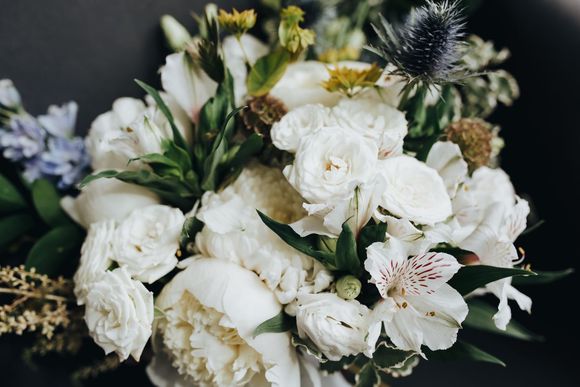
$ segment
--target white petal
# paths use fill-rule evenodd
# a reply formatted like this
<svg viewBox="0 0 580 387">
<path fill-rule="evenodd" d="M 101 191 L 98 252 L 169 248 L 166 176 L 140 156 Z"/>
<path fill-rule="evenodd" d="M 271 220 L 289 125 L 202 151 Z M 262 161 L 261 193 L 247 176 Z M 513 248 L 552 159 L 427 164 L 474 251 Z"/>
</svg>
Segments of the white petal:
<svg viewBox="0 0 580 387">
<path fill-rule="evenodd" d="M 417 256 L 411 258 L 405 262 L 405 267 L 401 273 L 400 286 L 405 290 L 406 294 L 419 296 L 422 295 L 431 295 L 441 287 L 445 285 L 461 267 L 461 266 L 453 256 L 445 253 L 441 253 L 427 252 L 427 253 Z"/>
<path fill-rule="evenodd" d="M 397 239 L 392 239 L 384 243 L 377 242 L 370 245 L 367 249 L 367 258 L 364 263 L 365 269 L 371 276 L 370 282 L 375 284 L 380 293 L 383 298 L 387 298 L 387 292 L 395 282 L 399 280 L 401 273 L 404 269 L 408 255 L 404 246 Z"/>
<path fill-rule="evenodd" d="M 427 158 L 426 163 L 428 166 L 438 171 L 439 175 L 443 178 L 447 191 L 451 198 L 453 198 L 457 191 L 459 184 L 463 182 L 467 176 L 468 170 L 468 165 L 464 160 L 459 146 L 451 142 L 436 142 L 431 149 Z"/>
</svg>

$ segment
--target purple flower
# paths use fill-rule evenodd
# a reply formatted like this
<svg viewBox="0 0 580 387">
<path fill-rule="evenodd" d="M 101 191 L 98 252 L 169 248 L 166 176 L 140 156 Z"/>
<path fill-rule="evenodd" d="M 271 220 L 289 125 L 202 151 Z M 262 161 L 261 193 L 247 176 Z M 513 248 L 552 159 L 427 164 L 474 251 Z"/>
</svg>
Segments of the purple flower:
<svg viewBox="0 0 580 387">
<path fill-rule="evenodd" d="M 72 138 L 72 139 L 61 137 L 53 137 L 48 140 L 46 151 L 40 154 L 37 163 L 34 167 L 38 167 L 42 175 L 46 177 L 55 177 L 59 178 L 57 185 L 59 189 L 67 189 L 73 186 L 83 178 L 90 163 L 90 159 L 85 147 L 83 139 L 79 137 Z"/>
<path fill-rule="evenodd" d="M 0 128 L 0 150 L 2 150 L 2 155 L 7 159 L 13 161 L 18 161 L 34 157 L 44 150 L 46 134 L 44 130 L 34 118 L 27 114 L 19 114 L 10 117 L 6 126 Z"/>
</svg>

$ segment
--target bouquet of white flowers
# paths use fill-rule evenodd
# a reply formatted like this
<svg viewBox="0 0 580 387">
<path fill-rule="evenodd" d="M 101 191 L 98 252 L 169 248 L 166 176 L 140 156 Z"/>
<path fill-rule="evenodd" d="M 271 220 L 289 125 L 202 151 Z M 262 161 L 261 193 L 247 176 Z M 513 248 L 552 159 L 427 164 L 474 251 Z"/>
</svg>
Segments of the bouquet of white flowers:
<svg viewBox="0 0 580 387">
<path fill-rule="evenodd" d="M 246 33 L 257 24 L 254 10 L 228 12 L 211 5 L 197 18 L 199 33 L 194 37 L 170 15 L 160 20 L 172 52 L 160 70 L 162 91 L 137 80 L 146 93 L 145 99 L 119 98 L 110 110 L 95 119 L 85 139 L 73 136 L 77 105 L 51 106 L 47 114 L 35 118 L 25 111 L 18 92 L 9 80 L 0 80 L 0 149 L 3 158 L 0 179 L 0 246 L 9 259 L 26 256 L 26 264 L 0 267 L 0 334 L 34 332 L 37 338 L 27 355 L 90 352 L 89 336 L 108 356 L 74 372 L 80 379 L 115 367 L 130 358 L 147 363 L 147 375 L 156 386 L 336 386 L 340 385 L 377 386 L 410 374 L 420 361 L 462 359 L 503 364 L 498 358 L 457 338 L 461 328 L 474 328 L 529 340 L 538 338 L 511 319 L 510 301 L 530 313 L 532 300 L 514 286 L 550 282 L 569 272 L 534 272 L 524 262 L 524 250 L 513 245 L 523 232 L 528 232 L 529 203 L 516 194 L 507 174 L 496 165 L 503 143 L 497 127 L 485 121 L 498 103 L 509 105 L 519 95 L 516 81 L 505 71 L 492 69 L 508 57 L 507 50 L 496 51 L 492 44 L 464 33 L 464 16 L 457 2 L 441 1 L 413 9 L 403 23 L 395 24 L 375 13 L 372 2 L 342 3 L 345 14 L 307 28 L 302 8 L 271 4 L 263 25 L 271 40 L 267 44 Z M 498 299 L 494 307 L 478 298 L 489 293 Z M 363 34 L 367 19 L 373 20 L 374 33 Z"/>
</svg>

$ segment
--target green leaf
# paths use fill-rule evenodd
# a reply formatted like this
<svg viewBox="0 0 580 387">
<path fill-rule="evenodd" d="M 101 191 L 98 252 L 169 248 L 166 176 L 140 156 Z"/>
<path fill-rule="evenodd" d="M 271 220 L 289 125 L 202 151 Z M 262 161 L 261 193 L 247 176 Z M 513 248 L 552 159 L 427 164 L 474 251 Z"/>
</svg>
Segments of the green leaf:
<svg viewBox="0 0 580 387">
<path fill-rule="evenodd" d="M 0 247 L 4 246 L 20 236 L 24 234 L 30 230 L 35 226 L 36 220 L 32 215 L 24 213 L 20 213 L 0 218 Z"/>
<path fill-rule="evenodd" d="M 38 272 L 51 276 L 55 276 L 62 273 L 62 269 L 68 267 L 70 262 L 79 258 L 80 254 L 80 250 L 84 237 L 84 233 L 76 226 L 60 226 L 50 231 L 37 241 L 29 253 L 25 268 L 29 269 L 35 267 Z"/>
<path fill-rule="evenodd" d="M 373 360 L 376 365 L 381 369 L 385 369 L 402 366 L 407 360 L 416 354 L 414 351 L 405 351 L 390 347 L 383 342 L 378 345 L 373 355 Z"/>
<path fill-rule="evenodd" d="M 157 153 L 153 153 L 151 154 L 147 154 L 130 160 L 130 162 L 138 160 L 143 162 L 150 166 L 154 172 L 159 175 L 166 176 L 173 176 L 179 178 L 183 177 L 183 171 L 180 166 L 176 162 L 165 156 Z"/>
<path fill-rule="evenodd" d="M 151 96 L 154 100 L 158 107 L 167 119 L 172 129 L 173 139 L 176 144 L 180 147 L 184 149 L 188 149 L 187 144 L 181 133 L 175 124 L 175 121 L 173 115 L 168 107 L 163 100 L 160 94 L 156 89 L 149 85 L 135 78 L 135 82 Z"/>
<path fill-rule="evenodd" d="M 186 219 L 182 228 L 180 236 L 180 249 L 185 253 L 191 253 L 188 248 L 188 244 L 194 242 L 195 235 L 202 229 L 204 224 L 198 219 L 194 216 L 193 216 Z"/>
<path fill-rule="evenodd" d="M 506 365 L 503 361 L 492 355 L 470 344 L 458 340 L 450 349 L 438 351 L 431 351 L 427 349 L 424 352 L 428 359 L 440 361 L 449 361 L 466 360 L 480 362 L 486 362 L 499 365 L 505 367 Z"/>
<path fill-rule="evenodd" d="M 342 226 L 342 230 L 337 241 L 336 254 L 336 266 L 337 270 L 346 271 L 356 276 L 359 276 L 361 271 L 361 264 L 357 252 L 357 243 L 354 234 L 346 222 Z"/>
<path fill-rule="evenodd" d="M 0 213 L 4 213 L 13 212 L 27 207 L 26 201 L 24 199 L 18 191 L 14 186 L 7 178 L 0 174 Z"/>
<path fill-rule="evenodd" d="M 551 283 L 562 279 L 574 273 L 575 271 L 572 267 L 564 270 L 558 271 L 533 271 L 537 274 L 536 276 L 518 277 L 514 277 L 512 284 L 516 286 L 537 285 L 542 285 Z"/>
<path fill-rule="evenodd" d="M 331 270 L 336 270 L 335 255 L 331 253 L 318 250 L 314 247 L 315 243 L 309 238 L 304 238 L 299 235 L 288 225 L 277 222 L 261 212 L 257 210 L 258 214 L 266 226 L 279 236 L 285 242 L 292 247 L 301 252 L 316 259 Z"/>
<path fill-rule="evenodd" d="M 192 161 L 189 153 L 184 149 L 180 147 L 173 141 L 166 141 L 163 145 L 164 151 L 164 156 L 171 160 L 178 165 L 184 175 L 193 168 Z"/>
<path fill-rule="evenodd" d="M 366 249 L 372 244 L 376 242 L 385 242 L 386 238 L 387 224 L 385 223 L 371 224 L 369 223 L 360 231 L 358 241 L 358 254 L 362 263 L 366 258 Z"/>
<path fill-rule="evenodd" d="M 372 362 L 370 361 L 362 367 L 360 371 L 355 377 L 355 387 L 379 387 L 381 383 L 381 379 L 379 375 Z"/>
<path fill-rule="evenodd" d="M 244 143 L 242 143 L 229 165 L 230 169 L 234 170 L 243 167 L 247 163 L 249 159 L 258 153 L 262 148 L 264 142 L 262 136 L 258 134 L 254 133 L 248 137 Z"/>
<path fill-rule="evenodd" d="M 469 313 L 463 324 L 468 327 L 501 335 L 529 341 L 543 341 L 542 337 L 533 333 L 512 319 L 508 325 L 505 331 L 497 328 L 493 320 L 493 317 L 497 311 L 497 309 L 492 307 L 484 302 L 479 300 L 473 299 L 468 302 Z"/>
<path fill-rule="evenodd" d="M 479 288 L 484 286 L 489 283 L 505 278 L 515 276 L 535 276 L 536 274 L 530 271 L 516 268 L 505 268 L 482 265 L 463 266 L 453 277 L 448 283 L 462 295 L 466 295 Z"/>
<path fill-rule="evenodd" d="M 247 79 L 247 84 L 248 94 L 252 96 L 263 96 L 269 92 L 283 76 L 291 59 L 291 54 L 287 51 L 282 49 L 278 49 L 263 57 L 258 59 L 252 68 Z"/>
<path fill-rule="evenodd" d="M 32 185 L 32 199 L 37 212 L 42 220 L 48 225 L 53 227 L 70 223 L 69 219 L 60 206 L 60 202 L 61 198 L 55 186 L 49 181 L 45 179 L 37 179 Z"/>
<path fill-rule="evenodd" d="M 291 343 L 293 347 L 302 349 L 304 351 L 308 354 L 316 358 L 319 363 L 326 363 L 328 360 L 321 351 L 319 351 L 315 344 L 307 338 L 301 338 L 293 334 L 291 338 Z"/>
<path fill-rule="evenodd" d="M 253 333 L 253 337 L 256 337 L 262 334 L 267 333 L 277 333 L 286 332 L 292 330 L 296 325 L 295 319 L 286 314 L 282 309 L 279 314 L 263 322 L 255 329 Z"/>
</svg>

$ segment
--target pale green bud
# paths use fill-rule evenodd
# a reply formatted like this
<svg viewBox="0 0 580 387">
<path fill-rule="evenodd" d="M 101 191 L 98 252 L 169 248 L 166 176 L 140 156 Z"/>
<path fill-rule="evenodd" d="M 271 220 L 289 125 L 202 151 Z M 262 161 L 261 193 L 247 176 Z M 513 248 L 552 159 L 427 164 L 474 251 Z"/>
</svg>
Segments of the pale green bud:
<svg viewBox="0 0 580 387">
<path fill-rule="evenodd" d="M 336 289 L 338 296 L 346 300 L 351 300 L 356 298 L 360 293 L 362 284 L 359 279 L 351 275 L 346 275 L 338 280 L 336 284 Z"/>
<path fill-rule="evenodd" d="M 338 239 L 324 236 L 320 236 L 318 243 L 318 249 L 322 251 L 333 253 L 335 253 Z"/>
<path fill-rule="evenodd" d="M 169 15 L 164 15 L 161 19 L 161 27 L 164 33 L 167 42 L 171 49 L 177 52 L 182 51 L 191 40 L 192 38 L 186 28 L 173 17 Z"/>
</svg>

